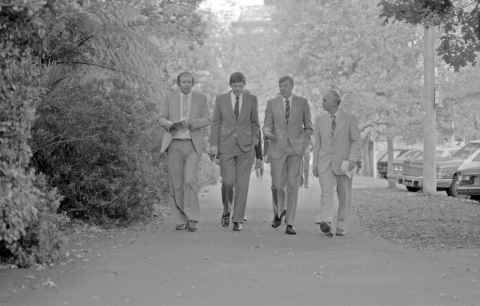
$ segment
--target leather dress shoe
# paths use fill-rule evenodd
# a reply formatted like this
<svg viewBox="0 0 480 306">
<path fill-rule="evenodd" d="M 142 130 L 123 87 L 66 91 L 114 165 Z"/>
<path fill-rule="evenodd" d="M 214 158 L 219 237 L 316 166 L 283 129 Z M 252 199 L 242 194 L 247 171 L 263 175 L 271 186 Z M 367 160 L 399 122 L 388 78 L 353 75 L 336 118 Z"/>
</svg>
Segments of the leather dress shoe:
<svg viewBox="0 0 480 306">
<path fill-rule="evenodd" d="M 320 229 L 327 237 L 333 237 L 333 233 L 331 231 L 331 225 L 326 222 L 323 221 L 319 223 Z"/>
<path fill-rule="evenodd" d="M 230 223 L 230 213 L 225 213 L 222 215 L 221 222 L 222 227 L 228 227 Z"/>
<path fill-rule="evenodd" d="M 242 229 L 242 224 L 238 222 L 233 222 L 233 231 L 241 231 Z"/>
<path fill-rule="evenodd" d="M 287 225 L 285 232 L 286 234 L 291 235 L 296 235 L 296 232 L 293 226 L 294 225 Z"/>
<path fill-rule="evenodd" d="M 280 217 L 276 215 L 275 215 L 273 220 L 272 223 L 272 227 L 274 228 L 278 228 L 281 224 L 282 222 Z"/>
<path fill-rule="evenodd" d="M 180 224 L 176 226 L 176 230 L 179 231 L 186 230 L 187 228 L 187 224 Z"/>
<path fill-rule="evenodd" d="M 196 221 L 189 221 L 187 225 L 187 230 L 190 232 L 196 232 L 198 229 L 198 222 Z"/>
</svg>

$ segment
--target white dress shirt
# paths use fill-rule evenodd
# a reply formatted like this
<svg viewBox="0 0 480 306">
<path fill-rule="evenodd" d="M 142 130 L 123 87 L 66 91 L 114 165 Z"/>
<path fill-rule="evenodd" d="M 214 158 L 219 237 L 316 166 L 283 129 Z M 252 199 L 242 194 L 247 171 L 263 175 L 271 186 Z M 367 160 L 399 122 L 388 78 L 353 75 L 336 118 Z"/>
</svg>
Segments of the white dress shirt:
<svg viewBox="0 0 480 306">
<path fill-rule="evenodd" d="M 190 93 L 186 95 L 181 92 L 180 93 L 180 120 L 186 120 L 189 118 L 191 106 L 191 102 L 192 96 L 191 91 Z M 174 139 L 191 139 L 190 131 L 187 129 L 184 129 L 177 131 L 173 136 Z"/>
<path fill-rule="evenodd" d="M 236 97 L 235 95 L 232 90 L 230 97 L 231 96 L 232 109 L 235 110 L 235 107 Z M 243 102 L 243 94 L 240 94 L 239 99 L 239 114 L 241 113 L 241 109 Z"/>
</svg>

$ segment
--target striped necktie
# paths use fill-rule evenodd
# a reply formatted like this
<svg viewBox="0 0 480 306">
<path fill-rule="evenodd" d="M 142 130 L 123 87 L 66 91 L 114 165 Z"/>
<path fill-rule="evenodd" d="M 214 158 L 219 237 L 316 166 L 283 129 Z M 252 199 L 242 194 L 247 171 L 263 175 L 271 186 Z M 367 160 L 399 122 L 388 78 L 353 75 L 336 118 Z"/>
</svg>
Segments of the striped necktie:
<svg viewBox="0 0 480 306">
<path fill-rule="evenodd" d="M 236 120 L 238 120 L 239 116 L 239 98 L 240 98 L 239 96 L 235 96 L 235 103 L 234 112 Z"/>
<path fill-rule="evenodd" d="M 336 126 L 336 116 L 337 115 L 333 114 L 331 116 L 332 123 L 331 121 L 331 136 L 333 137 L 335 132 Z"/>
<path fill-rule="evenodd" d="M 290 113 L 290 103 L 288 98 L 286 98 L 285 101 L 285 119 L 287 123 L 288 124 Z"/>
</svg>

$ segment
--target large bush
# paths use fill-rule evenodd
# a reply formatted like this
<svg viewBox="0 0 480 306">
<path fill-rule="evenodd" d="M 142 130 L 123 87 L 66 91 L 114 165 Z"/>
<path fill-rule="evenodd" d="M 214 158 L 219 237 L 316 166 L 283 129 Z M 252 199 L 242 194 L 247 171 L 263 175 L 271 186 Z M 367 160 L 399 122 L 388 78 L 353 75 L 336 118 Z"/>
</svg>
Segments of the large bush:
<svg viewBox="0 0 480 306">
<path fill-rule="evenodd" d="M 37 42 L 40 25 L 33 17 L 36 8 L 25 4 L 11 5 L 0 5 L 0 197 L 0 256 L 3 260 L 24 266 L 37 262 L 48 262 L 60 257 L 63 237 L 59 229 L 65 219 L 56 213 L 61 198 L 55 190 L 48 187 L 41 176 L 36 174 L 29 166 L 31 152 L 28 142 L 31 127 L 35 114 L 35 108 L 44 91 L 42 81 L 45 70 L 34 50 L 27 44 Z M 35 5 L 34 1 L 29 5 Z"/>
<path fill-rule="evenodd" d="M 128 86 L 128 82 L 117 79 L 92 79 L 83 84 L 63 87 L 51 93 L 40 105 L 38 109 L 39 117 L 34 127 L 35 166 L 48 176 L 50 184 L 57 187 L 65 197 L 60 208 L 74 216 L 100 222 L 116 219 L 122 221 L 130 221 L 140 217 L 150 215 L 153 204 L 159 202 L 167 191 L 165 173 L 159 168 L 160 160 L 159 148 L 161 136 L 161 130 L 154 120 L 158 115 L 154 104 L 150 103 L 139 91 Z"/>
</svg>

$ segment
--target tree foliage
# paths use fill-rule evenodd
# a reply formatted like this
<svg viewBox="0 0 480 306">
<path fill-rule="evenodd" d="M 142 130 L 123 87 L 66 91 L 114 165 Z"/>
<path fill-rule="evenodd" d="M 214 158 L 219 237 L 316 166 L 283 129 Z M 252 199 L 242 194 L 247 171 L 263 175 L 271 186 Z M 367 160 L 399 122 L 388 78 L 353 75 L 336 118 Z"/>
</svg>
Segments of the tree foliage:
<svg viewBox="0 0 480 306">
<path fill-rule="evenodd" d="M 36 174 L 29 166 L 32 153 L 28 142 L 31 137 L 31 128 L 35 115 L 35 109 L 45 91 L 42 82 L 43 76 L 46 71 L 31 44 L 39 44 L 42 25 L 41 21 L 35 17 L 43 2 L 39 1 L 9 1 L 7 4 L 0 2 L 0 96 L 0 213 L 0 257 L 22 266 L 28 265 L 34 262 L 47 262 L 60 257 L 63 237 L 59 230 L 64 219 L 55 213 L 61 199 L 55 189 L 49 188 L 41 175 Z"/>
<path fill-rule="evenodd" d="M 441 43 L 436 51 L 443 60 L 457 71 L 461 68 L 471 64 L 476 64 L 477 53 L 480 49 L 480 1 L 462 0 L 453 1 L 449 0 L 382 0 L 380 3 L 381 11 L 380 15 L 386 22 L 395 21 L 400 21 L 416 25 L 420 24 L 438 26 L 442 27 Z"/>
</svg>

